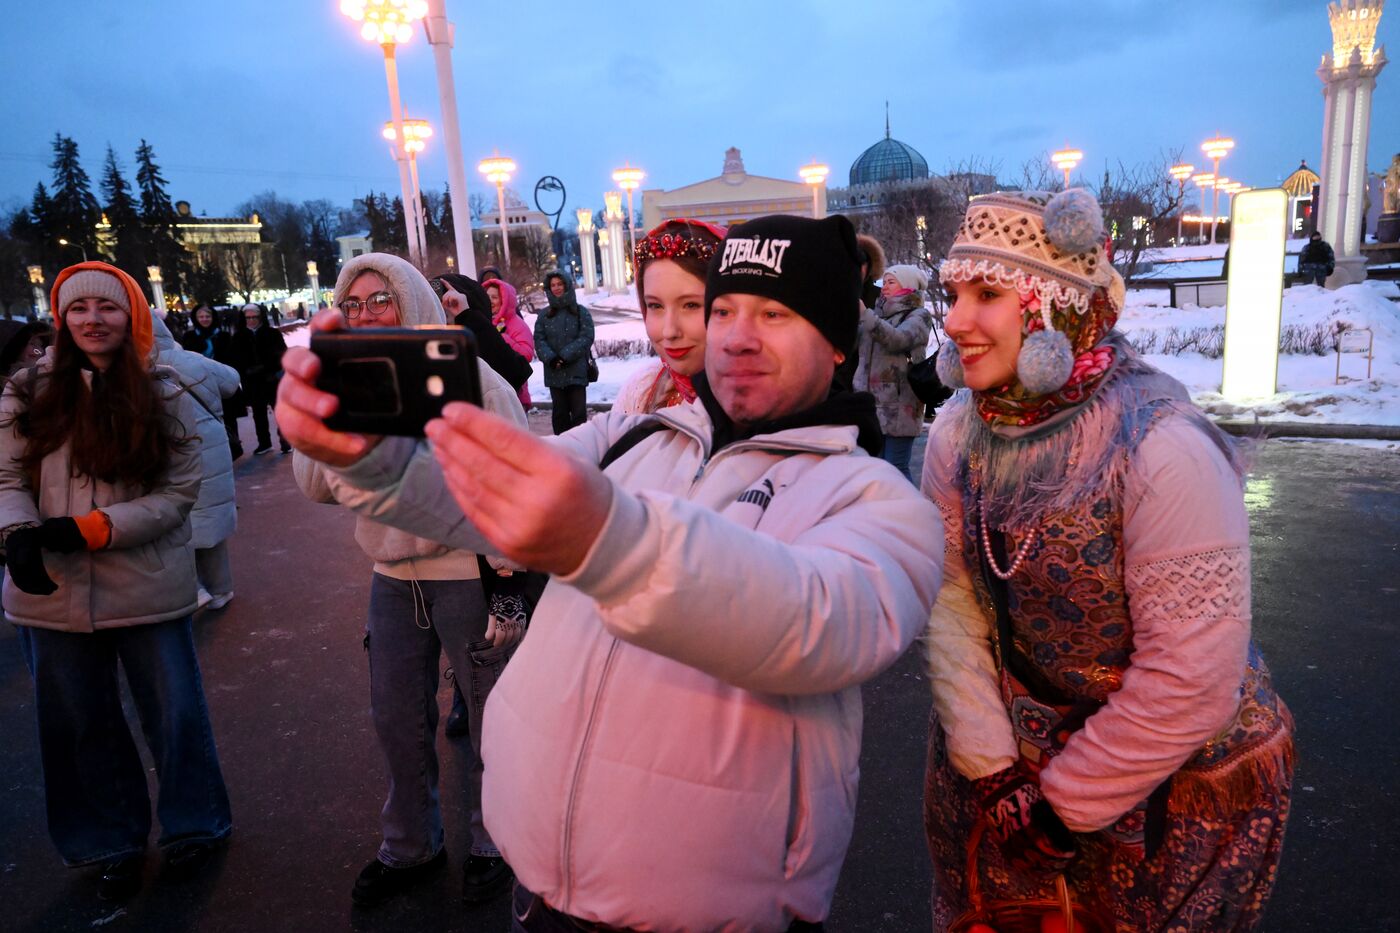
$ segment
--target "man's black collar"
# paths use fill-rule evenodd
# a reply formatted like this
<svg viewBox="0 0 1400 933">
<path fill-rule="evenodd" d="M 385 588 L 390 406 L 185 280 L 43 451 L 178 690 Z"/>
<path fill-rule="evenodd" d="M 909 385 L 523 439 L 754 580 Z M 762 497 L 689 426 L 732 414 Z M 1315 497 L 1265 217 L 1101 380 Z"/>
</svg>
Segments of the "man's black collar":
<svg viewBox="0 0 1400 933">
<path fill-rule="evenodd" d="M 693 385 L 714 426 L 711 449 L 712 455 L 729 444 L 758 435 L 805 427 L 851 425 L 858 427 L 857 444 L 872 456 L 880 456 L 884 442 L 878 419 L 874 396 L 867 392 L 852 392 L 833 389 L 825 400 L 810 408 L 787 416 L 751 425 L 741 431 L 723 409 L 710 388 L 704 372 L 693 377 Z"/>
</svg>

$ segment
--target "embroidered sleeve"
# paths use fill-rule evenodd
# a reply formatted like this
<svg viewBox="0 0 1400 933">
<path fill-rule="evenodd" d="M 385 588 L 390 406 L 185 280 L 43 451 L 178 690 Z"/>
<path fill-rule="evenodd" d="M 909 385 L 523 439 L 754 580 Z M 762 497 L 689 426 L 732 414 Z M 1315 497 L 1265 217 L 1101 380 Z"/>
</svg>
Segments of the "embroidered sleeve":
<svg viewBox="0 0 1400 933">
<path fill-rule="evenodd" d="M 940 443 L 936 424 L 926 450 L 922 489 L 937 505 L 943 519 L 945 546 L 943 581 L 926 630 L 925 649 L 933 702 L 948 741 L 949 758 L 960 773 L 972 780 L 1009 767 L 1016 757 L 1015 743 L 1009 720 L 1000 696 L 991 645 L 991 622 L 977 602 L 962 554 L 962 508 L 951 479 L 951 457 Z"/>
<path fill-rule="evenodd" d="M 1250 637 L 1249 533 L 1238 480 L 1218 454 L 1171 429 L 1151 444 L 1145 440 L 1139 454 L 1149 461 L 1125 489 L 1124 536 L 1126 558 L 1125 587 L 1133 629 L 1133 653 L 1120 687 L 1040 775 L 1044 793 L 1069 828 L 1083 833 L 1108 827 L 1146 798 L 1227 723 L 1237 708 Z"/>
</svg>

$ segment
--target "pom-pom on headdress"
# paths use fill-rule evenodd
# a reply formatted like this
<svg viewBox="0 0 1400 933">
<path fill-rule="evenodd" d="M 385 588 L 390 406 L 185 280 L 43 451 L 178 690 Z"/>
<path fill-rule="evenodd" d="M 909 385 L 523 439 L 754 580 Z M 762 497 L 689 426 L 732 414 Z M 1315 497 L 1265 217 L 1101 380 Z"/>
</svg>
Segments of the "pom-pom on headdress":
<svg viewBox="0 0 1400 933">
<path fill-rule="evenodd" d="M 939 273 L 940 283 L 967 282 L 981 279 L 1018 292 L 1026 309 L 1023 325 L 1026 333 L 1017 365 L 1017 376 L 1023 388 L 1032 395 L 1052 394 L 1064 387 L 1071 377 L 1077 356 L 1090 348 L 1115 321 L 1122 295 L 1109 303 L 1110 313 L 1106 320 L 1087 321 L 1094 307 L 1101 318 L 1104 302 L 1094 303 L 1096 289 L 1111 289 L 1117 276 L 1104 255 L 1104 218 L 1096 198 L 1084 189 L 1072 189 L 1055 194 L 1044 192 L 1001 192 L 974 198 Z M 939 367 L 951 377 L 962 375 L 952 351 Z"/>
</svg>

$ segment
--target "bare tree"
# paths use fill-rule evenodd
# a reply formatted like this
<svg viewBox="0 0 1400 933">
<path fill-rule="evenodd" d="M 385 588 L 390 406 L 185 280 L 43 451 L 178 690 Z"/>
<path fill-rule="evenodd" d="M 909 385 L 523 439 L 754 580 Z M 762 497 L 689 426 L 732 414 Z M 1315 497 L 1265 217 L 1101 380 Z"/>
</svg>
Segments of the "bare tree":
<svg viewBox="0 0 1400 933">
<path fill-rule="evenodd" d="M 1105 213 L 1105 224 L 1114 245 L 1114 263 L 1128 284 L 1132 285 L 1140 266 L 1143 252 L 1155 244 L 1166 243 L 1174 232 L 1174 220 L 1182 202 L 1181 188 L 1169 172 L 1170 167 L 1180 161 L 1183 153 L 1177 150 L 1161 152 L 1157 159 L 1128 166 L 1119 161 L 1115 173 L 1106 171 L 1097 195 Z"/>
<path fill-rule="evenodd" d="M 264 286 L 262 254 L 262 245 L 254 243 L 237 243 L 222 248 L 222 259 L 225 273 L 232 289 L 243 296 L 245 302 L 252 302 L 252 292 Z"/>
</svg>

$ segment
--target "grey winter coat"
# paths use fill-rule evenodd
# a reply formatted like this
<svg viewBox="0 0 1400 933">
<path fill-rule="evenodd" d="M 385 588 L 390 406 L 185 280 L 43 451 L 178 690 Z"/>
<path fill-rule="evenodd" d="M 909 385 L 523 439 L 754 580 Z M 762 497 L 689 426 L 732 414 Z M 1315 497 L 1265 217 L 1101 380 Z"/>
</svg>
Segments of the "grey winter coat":
<svg viewBox="0 0 1400 933">
<path fill-rule="evenodd" d="M 194 548 L 211 548 L 228 538 L 236 529 L 236 512 L 233 462 L 223 415 L 223 400 L 234 395 L 239 390 L 239 376 L 235 369 L 178 346 L 163 321 L 157 316 L 153 316 L 155 362 L 171 370 L 176 381 L 193 396 L 197 428 L 201 442 L 203 475 L 198 498 L 191 514 L 192 537 Z"/>
<path fill-rule="evenodd" d="M 150 491 L 73 474 L 70 445 L 66 444 L 49 454 L 41 463 L 37 489 L 18 461 L 27 441 L 18 431 L 15 418 L 24 405 L 13 383 L 0 398 L 0 529 L 56 517 L 84 516 L 95 509 L 103 510 L 111 524 L 111 540 L 105 549 L 65 554 L 43 551 L 44 566 L 59 589 L 48 597 L 24 593 L 6 576 L 3 587 L 3 609 L 11 623 L 70 632 L 83 632 L 161 622 L 186 616 L 196 609 L 196 580 L 189 514 L 197 499 L 203 470 L 193 400 L 155 371 L 173 434 L 186 440 L 176 445 L 164 475 Z M 16 384 L 33 377 L 34 369 L 17 373 Z M 36 369 L 41 374 L 51 366 L 47 357 Z"/>
<path fill-rule="evenodd" d="M 857 346 L 858 366 L 854 381 L 855 391 L 869 391 L 875 396 L 881 429 L 887 436 L 906 437 L 918 436 L 922 428 L 924 408 L 909 386 L 907 376 L 910 363 L 924 360 L 933 317 L 924 306 L 922 292 L 916 292 L 893 299 L 880 298 L 874 309 L 862 309 Z"/>
<path fill-rule="evenodd" d="M 594 325 L 589 311 L 576 301 L 572 284 L 565 279 L 567 291 L 562 297 L 550 296 L 550 308 L 537 316 L 534 333 L 536 355 L 543 365 L 544 383 L 549 389 L 588 385 L 587 362 L 594 338 Z M 563 360 L 563 367 L 555 367 L 555 360 Z"/>
</svg>

